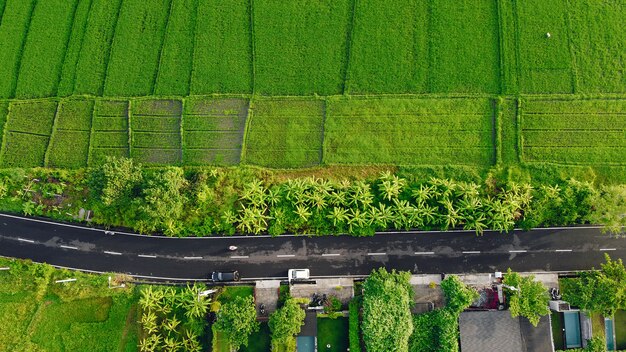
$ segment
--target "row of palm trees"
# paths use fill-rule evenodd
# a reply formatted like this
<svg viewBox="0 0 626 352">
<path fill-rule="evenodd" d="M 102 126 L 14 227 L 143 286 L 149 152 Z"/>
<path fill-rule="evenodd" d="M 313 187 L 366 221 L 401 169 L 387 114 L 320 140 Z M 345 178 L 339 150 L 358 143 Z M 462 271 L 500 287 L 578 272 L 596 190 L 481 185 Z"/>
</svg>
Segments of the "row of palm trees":
<svg viewBox="0 0 626 352">
<path fill-rule="evenodd" d="M 202 346 L 199 340 L 199 335 L 202 331 L 205 318 L 211 302 L 209 298 L 199 296 L 202 286 L 195 284 L 182 290 L 171 287 L 164 288 L 160 287 L 147 286 L 142 289 L 139 301 L 142 314 L 139 322 L 146 335 L 139 343 L 139 348 L 142 352 L 165 351 L 202 351 Z"/>
<path fill-rule="evenodd" d="M 248 183 L 241 192 L 237 211 L 228 211 L 223 214 L 222 220 L 235 226 L 239 232 L 257 234 L 271 230 L 274 225 L 288 231 L 301 232 L 305 231 L 362 234 L 372 233 L 377 230 L 394 229 L 446 229 L 463 228 L 481 234 L 487 229 L 507 231 L 513 228 L 517 220 L 523 216 L 532 199 L 532 187 L 527 184 L 510 183 L 504 187 L 488 191 L 483 187 L 472 183 L 433 178 L 424 182 L 412 182 L 385 171 L 378 179 L 370 183 L 361 180 L 333 182 L 327 180 L 312 178 L 291 179 L 284 183 L 268 187 L 259 180 Z"/>
</svg>

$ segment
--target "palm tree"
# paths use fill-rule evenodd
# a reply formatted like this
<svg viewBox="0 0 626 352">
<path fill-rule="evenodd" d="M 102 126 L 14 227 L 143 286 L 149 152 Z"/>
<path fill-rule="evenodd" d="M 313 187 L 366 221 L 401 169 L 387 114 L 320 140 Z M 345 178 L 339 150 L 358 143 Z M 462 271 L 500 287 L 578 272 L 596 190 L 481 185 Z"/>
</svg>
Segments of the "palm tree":
<svg viewBox="0 0 626 352">
<path fill-rule="evenodd" d="M 295 215 L 296 213 L 299 217 L 301 219 L 305 222 L 307 222 L 309 218 L 312 214 L 306 206 L 302 205 L 296 205 Z"/>
<path fill-rule="evenodd" d="M 484 213 L 479 212 L 465 219 L 465 223 L 463 228 L 466 230 L 475 230 L 476 235 L 482 235 L 487 227 L 486 223 L 486 219 Z"/>
<path fill-rule="evenodd" d="M 379 189 L 382 194 L 384 198 L 390 201 L 394 198 L 397 198 L 402 191 L 402 189 L 406 184 L 406 180 L 402 179 L 395 175 L 393 175 L 388 171 L 384 171 L 380 177 L 381 182 L 379 186 Z"/>
<path fill-rule="evenodd" d="M 182 346 L 184 351 L 189 352 L 200 352 L 202 349 L 197 337 L 194 332 L 190 330 L 186 330 L 184 336 L 183 334 L 182 342 Z"/>
<path fill-rule="evenodd" d="M 163 349 L 169 352 L 174 352 L 179 350 L 181 346 L 181 342 L 172 337 L 164 337 L 162 345 Z"/>
<path fill-rule="evenodd" d="M 244 186 L 240 198 L 243 200 L 247 200 L 251 205 L 256 207 L 260 207 L 265 205 L 266 197 L 266 189 L 263 185 L 261 180 L 255 179 Z"/>
<path fill-rule="evenodd" d="M 334 206 L 344 206 L 347 202 L 347 193 L 342 189 L 336 189 L 329 194 L 329 204 L 333 205 Z"/>
<path fill-rule="evenodd" d="M 334 227 L 339 227 L 338 223 L 339 224 L 342 224 L 348 220 L 348 211 L 344 208 L 338 207 L 334 207 L 331 211 L 327 216 L 327 218 L 331 219 Z"/>
<path fill-rule="evenodd" d="M 162 325 L 163 325 L 166 330 L 172 332 L 176 332 L 176 330 L 180 324 L 181 322 L 175 317 L 177 316 L 173 316 L 173 317 L 164 321 Z"/>
<path fill-rule="evenodd" d="M 367 213 L 362 211 L 358 209 L 351 209 L 349 213 L 347 221 L 349 228 L 349 232 L 353 233 L 353 227 L 359 228 L 363 228 L 370 224 L 370 220 Z"/>
<path fill-rule="evenodd" d="M 157 334 L 151 334 L 151 335 L 147 337 L 140 341 L 139 345 L 140 351 L 145 352 L 150 352 L 157 351 L 159 346 L 161 342 L 161 336 Z"/>
<path fill-rule="evenodd" d="M 434 191 L 434 186 L 430 186 L 425 184 L 421 184 L 418 189 L 414 189 L 411 194 L 414 199 L 418 205 L 424 204 L 433 197 Z"/>
<path fill-rule="evenodd" d="M 350 187 L 350 191 L 348 194 L 348 203 L 356 207 L 360 206 L 364 208 L 371 204 L 373 201 L 373 194 L 372 196 L 370 185 L 362 181 L 357 181 Z"/>
<path fill-rule="evenodd" d="M 158 331 L 157 320 L 157 316 L 152 311 L 148 310 L 149 311 L 144 311 L 140 320 L 140 322 L 144 330 L 148 332 L 150 334 L 156 333 Z"/>
<path fill-rule="evenodd" d="M 373 224 L 374 224 L 380 229 L 387 229 L 389 223 L 393 221 L 394 217 L 393 209 L 389 206 L 379 202 L 378 207 L 371 207 L 369 215 L 371 219 Z"/>
</svg>

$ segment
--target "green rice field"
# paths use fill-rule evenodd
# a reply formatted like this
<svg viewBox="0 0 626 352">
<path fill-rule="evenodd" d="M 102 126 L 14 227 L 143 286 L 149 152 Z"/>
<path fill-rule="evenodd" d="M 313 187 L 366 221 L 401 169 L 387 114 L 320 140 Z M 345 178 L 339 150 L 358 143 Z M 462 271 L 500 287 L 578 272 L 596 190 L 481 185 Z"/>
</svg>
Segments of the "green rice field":
<svg viewBox="0 0 626 352">
<path fill-rule="evenodd" d="M 495 165 L 542 164 L 623 167 L 626 159 L 626 53 L 624 49 L 626 1 L 530 0 L 518 1 L 482 0 L 332 0 L 279 2 L 268 0 L 156 0 L 148 3 L 138 0 L 0 0 L 0 120 L 1 132 L 0 166 L 77 168 L 99 164 L 106 156 L 126 156 L 148 165 L 228 165 L 247 164 L 278 168 L 295 168 L 337 164 L 456 165 L 487 167 Z"/>
</svg>

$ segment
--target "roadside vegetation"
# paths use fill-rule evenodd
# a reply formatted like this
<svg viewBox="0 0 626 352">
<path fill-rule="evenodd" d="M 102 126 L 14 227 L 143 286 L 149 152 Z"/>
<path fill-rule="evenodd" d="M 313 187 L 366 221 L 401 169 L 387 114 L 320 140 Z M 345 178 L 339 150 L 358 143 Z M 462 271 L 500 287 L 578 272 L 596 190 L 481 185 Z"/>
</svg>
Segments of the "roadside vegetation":
<svg viewBox="0 0 626 352">
<path fill-rule="evenodd" d="M 513 181 L 502 171 L 494 170 L 483 179 L 475 178 L 466 181 L 424 176 L 413 170 L 386 171 L 366 176 L 317 178 L 314 174 L 325 170 L 311 170 L 311 177 L 292 176 L 255 168 L 184 169 L 179 167 L 145 168 L 127 158 L 109 158 L 101 167 L 74 171 L 39 169 L 14 169 L 0 171 L 0 210 L 27 215 L 39 215 L 64 220 L 85 220 L 86 216 L 80 209 L 91 210 L 90 222 L 101 225 L 129 227 L 142 233 L 162 233 L 168 236 L 204 236 L 216 234 L 230 235 L 235 233 L 279 235 L 285 233 L 334 234 L 346 233 L 358 236 L 371 235 L 376 231 L 391 229 L 449 230 L 454 229 L 472 230 L 479 235 L 488 229 L 505 232 L 517 227 L 527 228 L 545 226 L 599 223 L 618 234 L 625 223 L 626 193 L 623 186 L 604 186 L 572 179 L 561 179 L 549 184 Z"/>
</svg>

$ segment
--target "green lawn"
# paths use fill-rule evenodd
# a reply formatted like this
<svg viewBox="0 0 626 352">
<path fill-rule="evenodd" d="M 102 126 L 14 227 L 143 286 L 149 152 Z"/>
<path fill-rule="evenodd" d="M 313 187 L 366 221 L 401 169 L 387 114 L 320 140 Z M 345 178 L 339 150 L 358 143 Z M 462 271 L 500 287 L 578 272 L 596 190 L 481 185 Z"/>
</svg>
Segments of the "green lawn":
<svg viewBox="0 0 626 352">
<path fill-rule="evenodd" d="M 223 303 L 232 300 L 236 297 L 241 297 L 252 296 L 254 293 L 254 286 L 224 286 L 222 290 L 218 297 L 218 300 Z"/>
<path fill-rule="evenodd" d="M 616 348 L 619 350 L 626 350 L 626 310 L 619 310 L 615 313 L 614 320 L 615 331 L 616 343 Z"/>
<path fill-rule="evenodd" d="M 551 319 L 552 333 L 554 344 L 556 350 L 561 350 L 565 349 L 565 344 L 563 332 L 564 328 L 562 318 L 562 313 L 551 311 Z"/>
<path fill-rule="evenodd" d="M 317 322 L 318 326 L 317 342 L 319 351 L 346 351 L 349 346 L 348 329 L 348 318 L 340 317 L 335 319 L 325 318 L 318 318 Z M 329 348 L 326 346 L 328 345 L 332 346 Z"/>
<path fill-rule="evenodd" d="M 271 340 L 270 331 L 268 323 L 264 322 L 260 324 L 260 328 L 258 332 L 252 334 L 249 338 L 249 346 L 240 348 L 239 352 L 266 352 L 271 350 Z"/>
</svg>

